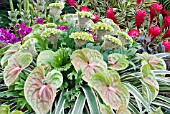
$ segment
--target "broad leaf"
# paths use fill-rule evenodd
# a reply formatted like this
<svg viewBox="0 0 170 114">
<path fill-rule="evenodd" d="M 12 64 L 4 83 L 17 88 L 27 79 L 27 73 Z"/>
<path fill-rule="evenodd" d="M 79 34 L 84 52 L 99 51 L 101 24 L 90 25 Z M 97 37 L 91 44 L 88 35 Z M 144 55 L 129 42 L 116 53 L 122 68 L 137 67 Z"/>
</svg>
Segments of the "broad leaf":
<svg viewBox="0 0 170 114">
<path fill-rule="evenodd" d="M 154 100 L 158 94 L 159 89 L 159 85 L 155 78 L 155 75 L 148 64 L 144 64 L 146 65 L 143 65 L 141 69 L 142 75 L 142 79 L 148 86 L 152 94 L 152 100 Z M 144 95 L 147 95 L 146 90 L 145 88 L 141 89 L 143 90 Z"/>
<path fill-rule="evenodd" d="M 126 107 L 122 106 L 117 110 L 116 114 L 131 114 L 131 113 Z"/>
<path fill-rule="evenodd" d="M 115 54 L 110 54 L 108 57 L 108 62 L 109 66 L 107 66 L 111 69 L 118 70 L 122 70 L 128 67 L 129 63 L 128 60 L 126 60 L 124 56 L 120 54 L 114 53 Z"/>
<path fill-rule="evenodd" d="M 12 114 L 25 114 L 21 111 L 16 110 L 12 112 L 10 113 Z"/>
<path fill-rule="evenodd" d="M 25 83 L 24 90 L 24 94 L 27 101 L 36 113 L 37 114 L 47 114 L 48 112 L 51 108 L 56 95 L 56 89 L 60 87 L 62 85 L 63 79 L 62 74 L 59 72 L 55 70 L 52 71 L 48 73 L 46 77 L 45 76 L 43 67 L 38 66 L 38 67 L 35 68 L 28 77 Z"/>
<path fill-rule="evenodd" d="M 157 108 L 157 110 L 149 113 L 150 114 L 164 114 L 161 109 L 162 108 Z"/>
<path fill-rule="evenodd" d="M 91 86 L 99 93 L 103 100 L 106 104 L 107 105 L 112 106 L 110 107 L 116 110 L 118 110 L 120 106 L 125 105 L 123 106 L 127 106 L 129 101 L 130 96 L 128 91 L 126 87 L 124 87 L 124 85 L 120 82 L 120 78 L 118 73 L 116 71 L 112 70 L 110 71 L 106 71 L 95 73 L 94 75 L 89 82 L 90 87 Z"/>
<path fill-rule="evenodd" d="M 107 69 L 107 64 L 104 62 L 103 57 L 98 51 L 89 49 L 88 48 L 84 48 L 84 49 L 74 51 L 72 55 L 72 61 L 71 61 L 74 67 L 77 72 L 80 70 L 82 70 L 83 74 L 84 74 L 83 79 L 83 80 L 87 81 L 97 72 L 103 71 Z"/>
<path fill-rule="evenodd" d="M 10 112 L 10 107 L 6 105 L 2 105 L 1 107 L 0 105 L 0 114 L 9 114 Z"/>
<path fill-rule="evenodd" d="M 99 103 L 101 114 L 115 114 L 110 107 L 111 106 L 109 106 Z"/>
<path fill-rule="evenodd" d="M 24 53 L 18 52 L 19 53 L 15 53 L 12 57 L 9 58 L 8 62 L 9 62 L 7 66 L 5 68 L 3 73 L 4 79 L 6 85 L 9 86 L 15 82 L 19 75 L 21 71 L 29 65 L 32 61 L 32 55 L 28 53 Z"/>
</svg>

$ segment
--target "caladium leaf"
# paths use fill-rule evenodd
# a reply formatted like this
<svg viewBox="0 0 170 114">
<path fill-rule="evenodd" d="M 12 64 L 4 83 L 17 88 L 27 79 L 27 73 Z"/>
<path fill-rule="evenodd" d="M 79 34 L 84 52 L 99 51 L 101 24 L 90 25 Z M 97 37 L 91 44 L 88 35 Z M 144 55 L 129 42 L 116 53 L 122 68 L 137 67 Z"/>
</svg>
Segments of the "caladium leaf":
<svg viewBox="0 0 170 114">
<path fill-rule="evenodd" d="M 114 114 L 111 108 L 109 108 L 111 107 L 103 104 L 99 104 L 100 108 L 101 114 Z"/>
<path fill-rule="evenodd" d="M 116 53 L 112 54 L 111 53 L 108 57 L 108 62 L 109 66 L 107 66 L 111 69 L 118 70 L 122 70 L 127 68 L 129 64 L 128 60 L 126 59 L 125 58 L 123 55 Z"/>
<path fill-rule="evenodd" d="M 4 67 L 8 64 L 8 60 L 13 54 L 17 52 L 21 45 L 19 44 L 21 43 L 17 43 L 12 45 L 11 46 L 4 54 L 4 55 L 1 60 L 1 66 Z"/>
<path fill-rule="evenodd" d="M 116 112 L 116 114 L 131 114 L 131 112 L 126 108 L 128 107 L 121 106 Z"/>
<path fill-rule="evenodd" d="M 0 114 L 9 114 L 10 113 L 10 109 L 8 105 L 3 105 L 1 106 L 0 107 Z"/>
<path fill-rule="evenodd" d="M 120 82 L 120 77 L 118 73 L 116 71 L 112 70 L 108 71 L 107 69 L 107 71 L 99 72 L 94 74 L 91 79 L 90 79 L 88 84 L 94 88 L 99 94 L 103 100 L 106 104 L 107 105 L 108 105 L 112 108 L 116 110 L 118 110 L 120 106 L 127 106 L 129 101 L 130 96 L 128 91 L 126 87 Z"/>
<path fill-rule="evenodd" d="M 107 70 L 107 64 L 104 62 L 103 57 L 98 51 L 89 49 L 88 48 L 84 48 L 84 49 L 74 51 L 72 55 L 72 61 L 71 61 L 74 67 L 77 72 L 80 70 L 82 70 L 83 74 L 84 74 L 83 79 L 83 80 L 87 81 L 97 72 L 104 71 L 102 70 Z"/>
<path fill-rule="evenodd" d="M 156 79 L 155 78 L 155 74 L 154 74 L 152 70 L 151 72 L 151 69 L 149 65 L 150 64 L 146 64 L 144 65 L 143 65 L 141 69 L 142 75 L 142 80 L 146 83 L 147 83 L 148 86 L 152 94 L 152 100 L 154 100 L 158 94 L 159 90 L 159 85 Z M 148 94 L 146 92 L 146 90 L 143 86 L 142 92 L 145 93 L 147 94 L 143 94 L 146 95 Z"/>
<path fill-rule="evenodd" d="M 9 58 L 8 63 L 8 64 L 5 68 L 3 73 L 4 79 L 6 85 L 9 86 L 15 82 L 19 75 L 21 71 L 29 65 L 32 61 L 32 55 L 29 53 L 25 53 L 19 52 L 17 53 L 16 53 L 12 56 Z"/>
<path fill-rule="evenodd" d="M 60 87 L 62 85 L 63 79 L 62 74 L 59 72 L 55 70 L 53 70 L 47 74 L 46 78 L 45 76 L 43 67 L 39 66 L 38 66 L 31 72 L 27 79 L 25 83 L 24 90 L 24 94 L 27 101 L 36 113 L 37 114 L 47 114 L 48 112 L 51 108 L 56 95 L 56 89 Z"/>
</svg>

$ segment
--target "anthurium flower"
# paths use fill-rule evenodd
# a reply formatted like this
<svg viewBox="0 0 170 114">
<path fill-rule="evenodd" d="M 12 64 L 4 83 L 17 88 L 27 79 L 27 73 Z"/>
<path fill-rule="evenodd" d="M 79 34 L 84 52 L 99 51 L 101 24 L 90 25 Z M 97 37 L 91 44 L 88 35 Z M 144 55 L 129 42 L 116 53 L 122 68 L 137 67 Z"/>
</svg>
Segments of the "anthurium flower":
<svg viewBox="0 0 170 114">
<path fill-rule="evenodd" d="M 81 6 L 80 9 L 80 11 L 83 11 L 88 12 L 89 8 L 88 10 L 88 6 Z"/>
<path fill-rule="evenodd" d="M 94 23 L 98 21 L 99 20 L 99 16 L 97 14 L 93 14 L 91 18 Z"/>
<path fill-rule="evenodd" d="M 148 32 L 148 36 L 152 37 L 151 38 L 151 40 L 152 42 L 155 38 L 156 37 L 161 33 L 161 30 L 159 26 L 154 26 L 150 27 L 150 28 Z"/>
<path fill-rule="evenodd" d="M 76 9 L 77 5 L 75 0 L 67 0 L 67 3 L 71 6 L 75 7 Z"/>
<path fill-rule="evenodd" d="M 136 7 L 137 9 L 139 5 L 142 1 L 144 4 L 144 0 L 136 0 Z"/>
<path fill-rule="evenodd" d="M 166 16 L 168 14 L 168 10 L 164 8 L 164 9 L 161 10 L 161 14 L 164 16 Z"/>
<path fill-rule="evenodd" d="M 136 37 L 138 37 L 140 33 L 139 32 L 138 30 L 134 29 L 132 31 L 131 29 L 128 33 L 129 36 L 133 38 Z"/>
<path fill-rule="evenodd" d="M 116 24 L 117 23 L 116 19 L 113 8 L 109 8 L 106 13 L 106 17 L 113 20 Z"/>
<path fill-rule="evenodd" d="M 135 17 L 135 19 L 136 25 L 138 30 L 142 24 L 143 24 L 145 16 L 146 16 L 146 11 L 144 10 L 138 10 Z"/>
<path fill-rule="evenodd" d="M 150 24 L 152 24 L 153 20 L 157 13 L 160 13 L 162 9 L 162 5 L 157 3 L 155 3 L 151 5 L 150 8 Z"/>
<path fill-rule="evenodd" d="M 165 18 L 164 16 L 163 27 L 164 28 L 170 27 L 170 16 L 166 16 Z"/>
<path fill-rule="evenodd" d="M 170 50 L 170 41 L 166 40 L 161 44 L 164 45 L 165 49 L 165 52 L 169 52 Z"/>
<path fill-rule="evenodd" d="M 168 38 L 169 37 L 170 39 L 170 29 L 166 31 L 162 38 L 163 39 Z"/>
</svg>

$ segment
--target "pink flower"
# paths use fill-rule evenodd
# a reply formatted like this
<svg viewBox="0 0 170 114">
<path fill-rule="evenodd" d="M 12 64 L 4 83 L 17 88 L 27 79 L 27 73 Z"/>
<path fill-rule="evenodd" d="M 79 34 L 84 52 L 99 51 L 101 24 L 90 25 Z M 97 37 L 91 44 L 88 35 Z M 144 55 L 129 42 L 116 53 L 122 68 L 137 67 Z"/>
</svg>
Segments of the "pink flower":
<svg viewBox="0 0 170 114">
<path fill-rule="evenodd" d="M 88 10 L 88 6 L 81 6 L 80 11 L 83 11 L 88 12 L 89 8 Z"/>
<path fill-rule="evenodd" d="M 75 0 L 67 0 L 67 2 L 69 5 L 74 7 L 77 8 L 77 5 Z"/>
<path fill-rule="evenodd" d="M 151 38 L 151 40 L 152 42 L 155 38 L 156 37 L 161 33 L 161 30 L 159 26 L 154 26 L 150 27 L 150 28 L 148 32 L 148 36 L 152 37 Z"/>
<path fill-rule="evenodd" d="M 144 10 L 138 10 L 136 14 L 135 18 L 137 29 L 139 29 L 142 24 L 143 24 L 145 16 L 146 16 L 146 11 Z"/>
<path fill-rule="evenodd" d="M 164 17 L 165 16 L 168 14 L 168 10 L 164 9 L 162 9 L 161 13 Z"/>
<path fill-rule="evenodd" d="M 37 24 L 43 24 L 43 20 L 44 22 L 43 18 L 39 18 L 36 23 Z"/>
<path fill-rule="evenodd" d="M 165 18 L 164 16 L 163 27 L 164 28 L 166 28 L 170 26 L 170 16 L 166 16 Z"/>
<path fill-rule="evenodd" d="M 165 48 L 165 52 L 169 52 L 170 50 L 170 42 L 168 40 L 164 40 L 166 41 L 163 41 L 162 46 L 163 44 Z"/>
<path fill-rule="evenodd" d="M 136 9 L 137 9 L 140 3 L 143 2 L 144 4 L 144 0 L 136 0 Z"/>
<path fill-rule="evenodd" d="M 150 8 L 150 24 L 152 24 L 153 20 L 157 13 L 159 13 L 162 9 L 162 5 L 157 3 L 155 3 L 151 5 Z"/>
<path fill-rule="evenodd" d="M 133 38 L 134 37 L 140 36 L 138 35 L 140 34 L 138 30 L 134 29 L 132 31 L 131 29 L 128 33 L 129 36 Z"/>
<path fill-rule="evenodd" d="M 94 23 L 98 21 L 99 20 L 99 16 L 97 14 L 93 14 L 92 18 L 91 18 Z"/>
<path fill-rule="evenodd" d="M 166 31 L 162 38 L 163 39 L 170 37 L 170 29 Z"/>
<path fill-rule="evenodd" d="M 106 13 L 107 18 L 111 19 L 116 23 L 117 23 L 116 19 L 113 8 L 109 8 Z"/>
</svg>

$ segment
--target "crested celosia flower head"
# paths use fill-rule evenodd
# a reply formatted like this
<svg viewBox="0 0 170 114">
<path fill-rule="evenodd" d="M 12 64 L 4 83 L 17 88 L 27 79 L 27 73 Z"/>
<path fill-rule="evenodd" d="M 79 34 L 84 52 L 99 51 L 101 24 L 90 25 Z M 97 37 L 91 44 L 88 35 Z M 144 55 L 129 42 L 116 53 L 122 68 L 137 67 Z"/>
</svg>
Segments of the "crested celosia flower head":
<svg viewBox="0 0 170 114">
<path fill-rule="evenodd" d="M 166 16 L 165 18 L 164 16 L 163 27 L 164 28 L 170 27 L 170 16 Z"/>
<path fill-rule="evenodd" d="M 144 21 L 144 19 L 146 15 L 146 11 L 144 10 L 138 10 L 135 17 L 135 19 L 136 25 L 138 30 Z"/>
<path fill-rule="evenodd" d="M 67 0 L 67 3 L 71 6 L 75 7 L 76 9 L 77 5 L 75 0 Z"/>
<path fill-rule="evenodd" d="M 111 19 L 116 23 L 117 23 L 116 19 L 113 8 L 109 8 L 106 13 L 107 18 Z"/>
<path fill-rule="evenodd" d="M 162 38 L 163 39 L 168 38 L 169 37 L 170 39 L 170 29 L 166 31 Z"/>
<path fill-rule="evenodd" d="M 88 12 L 89 8 L 88 10 L 88 6 L 81 6 L 80 9 L 80 11 L 83 11 Z"/>
<path fill-rule="evenodd" d="M 151 25 L 154 18 L 159 11 L 160 13 L 162 9 L 162 5 L 157 3 L 155 3 L 151 5 L 150 8 L 150 23 Z"/>
<path fill-rule="evenodd" d="M 162 46 L 163 44 L 165 48 L 165 52 L 169 52 L 170 50 L 170 41 L 166 40 L 164 42 L 163 40 Z"/>
<path fill-rule="evenodd" d="M 137 9 L 139 5 L 142 1 L 144 4 L 144 0 L 136 0 L 136 7 Z"/>
<path fill-rule="evenodd" d="M 148 36 L 152 37 L 151 38 L 151 40 L 152 42 L 155 38 L 156 37 L 161 33 L 161 30 L 159 26 L 154 26 L 150 27 L 150 28 L 148 32 Z"/>
<path fill-rule="evenodd" d="M 140 34 L 138 30 L 134 29 L 132 31 L 131 29 L 128 33 L 129 36 L 133 38 L 134 37 L 140 36 L 138 35 Z"/>
<path fill-rule="evenodd" d="M 97 14 L 93 14 L 91 18 L 93 22 L 97 22 L 99 20 L 99 16 Z"/>
</svg>

